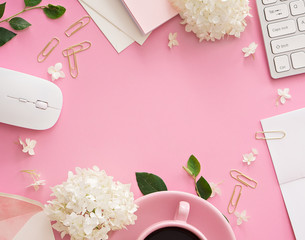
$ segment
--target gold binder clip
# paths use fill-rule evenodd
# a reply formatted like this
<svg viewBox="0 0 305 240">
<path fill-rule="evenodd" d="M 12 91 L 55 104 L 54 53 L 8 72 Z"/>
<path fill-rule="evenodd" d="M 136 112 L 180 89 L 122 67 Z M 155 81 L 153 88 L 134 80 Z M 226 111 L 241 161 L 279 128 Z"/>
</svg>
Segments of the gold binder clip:
<svg viewBox="0 0 305 240">
<path fill-rule="evenodd" d="M 270 140 L 283 139 L 286 135 L 287 134 L 283 131 L 259 131 L 255 133 L 255 138 L 258 140 Z M 265 133 L 266 134 L 269 134 L 267 133 L 274 135 L 273 137 L 266 137 Z M 259 135 L 262 134 L 262 136 Z"/>
<path fill-rule="evenodd" d="M 40 63 L 44 61 L 51 53 L 57 46 L 59 44 L 60 40 L 57 38 L 55 37 L 51 39 L 48 43 L 42 50 L 38 55 L 37 60 Z"/>
<path fill-rule="evenodd" d="M 69 47 L 63 50 L 62 52 L 64 57 L 84 51 L 90 48 L 91 46 L 91 42 L 87 41 L 84 41 L 80 43 Z"/>
<path fill-rule="evenodd" d="M 91 17 L 89 16 L 85 16 L 83 17 L 74 23 L 69 27 L 68 27 L 66 31 L 64 32 L 67 37 L 70 37 L 71 36 L 78 31 L 87 25 L 88 25 L 91 19 Z M 71 29 L 71 33 L 70 31 Z"/>
<path fill-rule="evenodd" d="M 255 189 L 256 188 L 258 183 L 253 179 L 249 177 L 237 170 L 233 169 L 230 172 L 231 177 L 248 187 Z"/>
<path fill-rule="evenodd" d="M 242 186 L 240 185 L 235 185 L 233 191 L 232 195 L 229 202 L 227 209 L 228 213 L 231 214 L 235 212 L 237 206 L 241 196 Z M 235 195 L 236 195 L 236 191 L 238 187 L 239 189 L 237 194 L 237 198 Z"/>
</svg>

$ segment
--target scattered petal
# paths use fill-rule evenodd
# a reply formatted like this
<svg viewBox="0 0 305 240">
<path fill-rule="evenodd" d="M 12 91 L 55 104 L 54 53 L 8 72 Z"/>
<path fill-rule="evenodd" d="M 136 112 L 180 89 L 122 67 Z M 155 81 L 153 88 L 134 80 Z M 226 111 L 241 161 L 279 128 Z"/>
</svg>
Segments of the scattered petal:
<svg viewBox="0 0 305 240">
<path fill-rule="evenodd" d="M 175 33 L 169 33 L 169 38 L 168 36 L 169 41 L 168 45 L 170 49 L 171 48 L 174 46 L 178 46 L 179 44 L 176 38 L 177 38 L 177 32 Z"/>
<path fill-rule="evenodd" d="M 48 68 L 48 72 L 51 76 L 52 77 L 52 81 L 56 80 L 60 78 L 64 78 L 65 76 L 65 75 L 63 71 L 61 71 L 62 67 L 62 63 L 56 63 L 55 66 L 51 66 Z"/>
<path fill-rule="evenodd" d="M 291 95 L 289 93 L 289 88 L 285 88 L 282 90 L 283 89 L 278 89 L 278 91 L 277 91 L 279 96 L 278 97 L 276 103 L 277 106 L 279 104 L 279 100 L 282 104 L 285 104 L 286 100 L 291 98 Z"/>
<path fill-rule="evenodd" d="M 242 49 L 242 50 L 244 53 L 244 57 L 247 57 L 254 54 L 258 45 L 259 44 L 257 44 L 254 42 L 252 42 L 249 46 Z"/>
<path fill-rule="evenodd" d="M 252 148 L 252 152 L 254 155 L 258 155 L 258 150 L 256 148 Z"/>
<path fill-rule="evenodd" d="M 222 183 L 216 183 L 218 184 L 211 182 L 209 183 L 212 190 L 212 193 L 210 197 L 214 197 L 217 193 L 217 195 L 221 195 L 221 188 L 220 190 L 219 185 Z"/>
<path fill-rule="evenodd" d="M 20 172 L 24 172 L 30 174 L 31 178 L 33 179 L 33 183 L 27 186 L 28 187 L 33 187 L 35 190 L 36 191 L 38 190 L 40 186 L 45 185 L 46 180 L 41 180 L 40 178 L 40 174 L 35 170 L 23 170 Z"/>
<path fill-rule="evenodd" d="M 43 180 L 40 180 L 36 181 L 33 183 L 27 186 L 28 187 L 34 187 L 35 191 L 37 191 L 38 190 L 40 186 L 45 185 L 45 182 L 47 181 Z"/>
<path fill-rule="evenodd" d="M 62 63 L 56 63 L 54 67 L 55 69 L 55 71 L 60 71 L 62 68 Z"/>
<path fill-rule="evenodd" d="M 244 210 L 240 213 L 236 211 L 234 212 L 236 213 L 234 213 L 237 218 L 237 225 L 241 225 L 243 222 L 247 222 L 250 217 L 248 215 L 247 217 L 246 210 Z"/>
<path fill-rule="evenodd" d="M 249 166 L 251 163 L 251 162 L 255 161 L 256 158 L 252 152 L 248 154 L 243 154 L 243 162 L 247 163 Z"/>
<path fill-rule="evenodd" d="M 29 152 L 27 153 L 30 155 L 35 155 L 34 148 L 35 147 L 37 142 L 35 141 L 37 140 L 31 140 L 28 138 L 26 138 L 25 144 L 19 137 L 19 142 L 23 147 L 22 151 L 25 153 Z"/>
<path fill-rule="evenodd" d="M 52 74 L 56 71 L 55 70 L 54 66 L 50 66 L 48 69 L 48 73 L 51 74 Z"/>
</svg>

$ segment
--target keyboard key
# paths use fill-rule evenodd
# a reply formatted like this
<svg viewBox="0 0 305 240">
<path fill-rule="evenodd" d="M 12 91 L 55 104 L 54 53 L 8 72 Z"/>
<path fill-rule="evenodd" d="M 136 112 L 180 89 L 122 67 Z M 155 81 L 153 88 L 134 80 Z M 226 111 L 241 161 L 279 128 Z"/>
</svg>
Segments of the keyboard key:
<svg viewBox="0 0 305 240">
<path fill-rule="evenodd" d="M 305 34 L 300 34 L 302 35 L 291 36 L 293 37 L 288 37 L 271 41 L 271 48 L 273 53 L 276 54 L 285 52 L 295 50 L 302 48 L 305 48 Z"/>
<path fill-rule="evenodd" d="M 284 72 L 290 70 L 290 68 L 289 59 L 287 55 L 284 55 L 280 56 L 274 58 L 275 67 L 276 71 L 280 73 L 280 72 Z"/>
<path fill-rule="evenodd" d="M 298 52 L 291 54 L 291 58 L 293 67 L 294 68 L 296 69 L 305 67 L 305 52 L 301 51 L 299 52 Z"/>
<path fill-rule="evenodd" d="M 303 0 L 300 0 L 296 1 L 290 2 L 290 7 L 291 13 L 293 16 L 298 15 L 305 13 L 305 5 Z"/>
<path fill-rule="evenodd" d="M 305 77 L 305 0 L 256 0 L 258 15 L 260 19 L 265 46 L 270 70 L 271 77 L 275 79 L 291 76 L 302 73 Z"/>
<path fill-rule="evenodd" d="M 305 31 L 305 17 L 302 17 L 298 18 L 297 22 L 298 20 L 298 25 L 299 31 Z"/>
<path fill-rule="evenodd" d="M 277 2 L 277 0 L 264 0 L 262 1 L 264 5 L 272 4 L 273 3 Z"/>
<path fill-rule="evenodd" d="M 265 13 L 265 16 L 267 21 L 271 21 L 288 17 L 289 13 L 288 8 L 286 4 L 279 4 L 281 5 L 270 6 L 272 7 L 267 7 L 264 9 Z"/>
<path fill-rule="evenodd" d="M 296 31 L 296 26 L 295 21 L 291 20 L 286 20 L 288 21 L 284 21 L 270 24 L 266 27 L 268 27 L 268 32 L 270 37 L 276 37 L 285 35 L 293 33 L 297 32 Z"/>
</svg>

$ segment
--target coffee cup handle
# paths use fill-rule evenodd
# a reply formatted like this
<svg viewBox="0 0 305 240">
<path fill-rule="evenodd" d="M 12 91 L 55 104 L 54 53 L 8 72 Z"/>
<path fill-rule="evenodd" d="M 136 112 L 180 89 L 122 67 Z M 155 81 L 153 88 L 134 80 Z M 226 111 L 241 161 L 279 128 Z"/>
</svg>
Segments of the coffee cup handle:
<svg viewBox="0 0 305 240">
<path fill-rule="evenodd" d="M 175 220 L 186 222 L 187 221 L 190 209 L 190 204 L 188 202 L 184 201 L 180 201 L 179 204 L 179 205 L 176 211 L 174 219 Z"/>
</svg>

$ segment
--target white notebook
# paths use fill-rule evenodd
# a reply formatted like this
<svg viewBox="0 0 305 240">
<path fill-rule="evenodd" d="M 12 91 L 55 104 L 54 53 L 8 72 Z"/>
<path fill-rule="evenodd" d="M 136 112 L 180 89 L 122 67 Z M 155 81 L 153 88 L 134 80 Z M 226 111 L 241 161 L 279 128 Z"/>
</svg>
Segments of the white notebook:
<svg viewBox="0 0 305 240">
<path fill-rule="evenodd" d="M 262 120 L 261 123 L 264 131 L 282 131 L 286 133 L 286 135 L 283 139 L 273 140 L 267 140 L 267 143 L 280 186 L 290 220 L 297 240 L 305 240 L 305 227 L 304 223 L 305 215 L 305 108 L 304 108 Z M 271 133 L 264 135 L 268 138 L 275 136 Z"/>
</svg>

